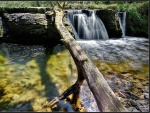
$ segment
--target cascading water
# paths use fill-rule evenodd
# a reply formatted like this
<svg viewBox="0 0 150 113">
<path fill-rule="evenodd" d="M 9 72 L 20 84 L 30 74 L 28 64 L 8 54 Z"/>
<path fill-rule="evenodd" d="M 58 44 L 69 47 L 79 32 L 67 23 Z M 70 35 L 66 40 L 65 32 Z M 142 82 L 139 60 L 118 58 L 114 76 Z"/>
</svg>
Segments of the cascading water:
<svg viewBox="0 0 150 113">
<path fill-rule="evenodd" d="M 122 33 L 122 37 L 125 37 L 126 33 L 126 12 L 119 12 L 118 11 L 117 16 L 119 20 L 119 23 L 121 27 Z"/>
<path fill-rule="evenodd" d="M 89 40 L 96 39 L 109 39 L 109 37 L 106 29 L 103 23 L 100 18 L 97 17 L 94 11 L 89 11 L 89 14 L 87 11 L 86 13 L 82 10 L 69 10 L 67 14 L 67 17 L 70 22 L 74 32 L 76 40 L 77 39 L 85 39 Z"/>
<path fill-rule="evenodd" d="M 0 32 L 0 37 L 3 37 L 3 24 L 1 16 L 0 18 L 0 28 L 2 32 Z"/>
</svg>

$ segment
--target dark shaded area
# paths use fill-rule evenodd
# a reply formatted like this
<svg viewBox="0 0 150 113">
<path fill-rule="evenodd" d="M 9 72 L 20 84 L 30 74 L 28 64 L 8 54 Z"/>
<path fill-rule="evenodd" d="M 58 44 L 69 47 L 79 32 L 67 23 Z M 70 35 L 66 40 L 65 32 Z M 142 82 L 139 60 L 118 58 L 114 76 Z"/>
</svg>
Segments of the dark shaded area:
<svg viewBox="0 0 150 113">
<path fill-rule="evenodd" d="M 120 27 L 119 22 L 115 16 L 117 12 L 113 10 L 103 9 L 102 10 L 98 10 L 96 11 L 96 15 L 102 20 L 107 30 L 109 37 L 110 38 L 121 37 L 122 36 L 122 32 Z"/>
<path fill-rule="evenodd" d="M 45 38 L 43 39 L 39 38 L 33 39 L 21 39 L 7 38 L 8 39 L 4 38 L 0 38 L 0 42 L 3 43 L 5 42 L 6 43 L 22 44 L 23 45 L 48 45 L 52 47 L 58 44 L 58 43 L 62 44 L 62 42 L 60 41 L 54 41 L 50 39 Z"/>
<path fill-rule="evenodd" d="M 53 99 L 55 96 L 59 95 L 59 94 L 55 85 L 51 80 L 50 76 L 46 71 L 46 67 L 48 59 L 50 58 L 53 51 L 54 46 L 53 48 L 48 47 L 50 46 L 45 46 L 46 48 L 46 52 L 45 50 L 46 57 L 45 55 L 44 61 L 37 61 L 38 65 L 39 64 L 40 69 L 40 73 L 42 80 L 41 78 L 42 82 L 42 83 L 45 87 L 45 96 L 49 101 Z"/>
<path fill-rule="evenodd" d="M 32 102 L 32 100 L 30 100 L 26 102 L 22 102 L 18 103 L 13 106 L 13 109 L 10 110 L 10 112 L 14 112 L 23 111 L 21 112 L 29 111 L 33 111 Z"/>
<path fill-rule="evenodd" d="M 25 13 L 15 13 L 17 12 L 11 13 L 4 13 L 0 14 L 0 15 L 2 19 L 2 26 L 4 30 L 3 31 L 2 38 L 1 36 L 0 40 L 7 42 L 20 43 L 43 44 L 49 44 L 53 46 L 59 42 L 60 38 L 60 36 L 58 32 L 55 27 L 55 25 L 53 13 L 54 12 L 50 11 L 50 15 L 48 16 L 49 15 L 42 13 L 44 14 L 35 13 L 37 14 L 27 12 Z M 40 9 L 43 10 L 45 9 Z M 45 10 L 44 12 L 46 12 Z"/>
<path fill-rule="evenodd" d="M 146 9 L 143 13 L 142 10 L 140 13 L 139 11 L 139 15 L 137 12 L 127 12 L 126 27 L 126 35 L 129 36 L 135 36 L 144 37 L 148 38 L 148 9 L 147 7 L 147 11 Z M 135 16 L 140 15 L 137 17 Z M 133 13 L 135 14 L 132 14 Z"/>
<path fill-rule="evenodd" d="M 24 46 L 33 46 L 28 44 L 27 45 L 25 43 L 23 44 L 15 45 L 15 46 L 10 52 L 12 52 L 14 48 L 14 51 L 14 52 L 18 53 L 20 57 L 19 57 L 13 61 L 22 64 L 26 64 L 29 60 L 34 59 L 35 59 L 39 66 L 40 70 L 41 82 L 45 87 L 44 92 L 45 92 L 45 96 L 43 97 L 46 97 L 48 101 L 52 100 L 54 97 L 59 95 L 57 89 L 55 85 L 56 84 L 52 82 L 50 76 L 46 71 L 47 60 L 50 58 L 52 53 L 55 46 L 56 45 L 43 45 L 45 49 L 45 53 L 44 51 L 45 56 L 37 56 L 40 58 L 33 58 L 32 54 L 30 52 L 34 53 L 33 52 L 33 51 L 37 52 L 38 50 L 40 53 L 40 49 L 38 49 L 34 47 L 32 47 L 32 50 L 25 54 L 29 54 L 28 55 L 27 57 L 23 59 L 24 60 L 20 62 L 20 58 L 21 60 L 23 55 L 24 57 L 24 53 L 25 49 Z M 0 110 L 3 111 L 3 110 L 10 111 L 33 111 L 32 102 L 35 100 L 24 101 L 17 103 L 16 103 L 12 105 L 11 103 L 11 99 L 9 100 L 4 100 L 1 102 L 0 103 Z M 12 43 L 8 43 L 4 46 L 7 48 L 10 50 L 10 49 L 13 45 Z M 0 89 L 0 97 L 5 96 L 4 91 L 3 89 Z M 34 88 L 34 86 L 25 87 L 27 86 L 24 87 L 27 88 L 29 90 Z M 40 96 L 42 92 L 37 91 L 37 92 Z M 18 47 L 21 46 L 16 51 L 15 48 L 17 48 L 18 45 Z M 3 41 L 0 41 L 0 44 L 3 44 Z M 11 55 L 13 53 L 10 53 L 10 57 Z M 32 68 L 34 69 L 34 67 L 29 67 Z M 2 47 L 1 49 L 3 49 Z"/>
</svg>

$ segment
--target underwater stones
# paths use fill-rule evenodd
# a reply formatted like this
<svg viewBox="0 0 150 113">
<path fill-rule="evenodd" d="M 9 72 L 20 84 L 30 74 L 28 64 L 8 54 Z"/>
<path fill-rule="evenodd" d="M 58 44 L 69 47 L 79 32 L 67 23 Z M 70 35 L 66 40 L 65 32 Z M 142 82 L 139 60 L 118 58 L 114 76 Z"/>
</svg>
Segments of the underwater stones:
<svg viewBox="0 0 150 113">
<path fill-rule="evenodd" d="M 146 93 L 149 92 L 149 86 L 145 86 L 144 90 L 145 90 Z"/>
<path fill-rule="evenodd" d="M 36 60 L 32 60 L 28 62 L 27 61 L 26 67 L 32 69 L 38 69 L 39 68 L 37 63 Z"/>
<path fill-rule="evenodd" d="M 149 99 L 149 93 L 144 93 L 144 97 L 145 99 Z"/>
<path fill-rule="evenodd" d="M 5 57 L 0 55 L 0 64 L 4 64 L 6 62 L 6 58 Z"/>
<path fill-rule="evenodd" d="M 135 101 L 139 103 L 143 105 L 147 102 L 145 100 L 137 100 Z"/>
<path fill-rule="evenodd" d="M 144 98 L 145 100 L 144 95 L 145 94 L 143 94 L 139 96 L 139 99 L 143 100 Z"/>
<path fill-rule="evenodd" d="M 0 88 L 3 88 L 7 86 L 9 80 L 5 79 L 2 79 L 0 82 Z"/>
<path fill-rule="evenodd" d="M 143 86 L 140 82 L 136 82 L 138 83 L 135 83 L 135 87 L 139 88 L 143 88 Z"/>
<path fill-rule="evenodd" d="M 122 76 L 126 78 L 131 77 L 132 77 L 132 74 L 130 73 L 124 73 L 126 74 L 121 74 Z"/>
<path fill-rule="evenodd" d="M 52 112 L 53 111 L 49 108 L 46 108 L 47 113 L 48 112 Z"/>
<path fill-rule="evenodd" d="M 134 112 L 141 112 L 139 111 L 135 108 L 131 111 Z"/>
<path fill-rule="evenodd" d="M 17 94 L 13 94 L 13 99 L 16 100 L 20 98 L 21 97 Z"/>
<path fill-rule="evenodd" d="M 5 91 L 4 89 L 5 94 L 14 93 L 19 94 L 23 92 L 23 88 L 19 87 L 16 87 L 9 86 L 5 87 Z"/>
</svg>

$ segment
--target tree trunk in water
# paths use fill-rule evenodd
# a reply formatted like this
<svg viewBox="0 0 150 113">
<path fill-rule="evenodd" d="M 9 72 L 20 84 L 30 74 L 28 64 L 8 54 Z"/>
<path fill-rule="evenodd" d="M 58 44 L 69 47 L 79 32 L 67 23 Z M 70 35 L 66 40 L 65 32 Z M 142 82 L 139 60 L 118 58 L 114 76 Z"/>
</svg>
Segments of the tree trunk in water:
<svg viewBox="0 0 150 113">
<path fill-rule="evenodd" d="M 103 76 L 97 68 L 86 54 L 82 48 L 78 45 L 76 41 L 66 29 L 63 24 L 62 21 L 63 15 L 63 11 L 61 10 L 55 10 L 55 23 L 56 27 L 60 34 L 63 42 L 65 46 L 69 51 L 72 56 L 77 67 L 78 73 L 78 79 L 81 81 L 85 79 L 87 82 L 90 89 L 94 96 L 98 107 L 101 112 L 126 112 L 127 110 L 125 108 L 115 95 L 111 88 L 109 86 L 107 82 L 104 78 Z M 82 83 L 80 84 L 79 82 L 80 86 Z M 73 88 L 75 87 L 70 87 Z"/>
</svg>

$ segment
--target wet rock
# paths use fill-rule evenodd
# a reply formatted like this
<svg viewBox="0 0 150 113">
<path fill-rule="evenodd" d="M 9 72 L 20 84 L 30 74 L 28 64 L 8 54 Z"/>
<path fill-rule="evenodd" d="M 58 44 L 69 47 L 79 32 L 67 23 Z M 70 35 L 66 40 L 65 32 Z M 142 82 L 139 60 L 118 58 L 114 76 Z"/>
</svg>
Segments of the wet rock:
<svg viewBox="0 0 150 113">
<path fill-rule="evenodd" d="M 135 87 L 139 88 L 143 88 L 144 86 L 139 82 L 135 84 Z"/>
<path fill-rule="evenodd" d="M 129 81 L 128 81 L 126 82 L 125 83 L 126 87 L 132 87 L 133 85 L 134 84 Z"/>
<path fill-rule="evenodd" d="M 128 107 L 130 108 L 125 108 L 130 112 L 132 111 L 136 108 L 133 107 Z"/>
<path fill-rule="evenodd" d="M 19 99 L 20 96 L 18 94 L 14 94 L 13 97 L 14 101 L 15 100 Z"/>
<path fill-rule="evenodd" d="M 135 101 L 139 103 L 143 105 L 147 102 L 145 100 L 137 100 Z"/>
<path fill-rule="evenodd" d="M 23 106 L 22 104 L 22 107 L 20 107 L 19 111 L 33 111 L 32 106 L 30 102 L 26 102 L 26 104 L 25 102 Z"/>
<path fill-rule="evenodd" d="M 148 112 L 149 111 L 147 107 L 146 109 L 144 106 L 142 106 L 139 108 L 141 112 Z"/>
<path fill-rule="evenodd" d="M 34 111 L 38 111 L 42 109 L 42 107 L 37 105 L 33 105 L 33 109 Z"/>
<path fill-rule="evenodd" d="M 149 99 L 149 93 L 144 93 L 144 97 L 145 99 Z"/>
<path fill-rule="evenodd" d="M 123 77 L 128 78 L 126 77 L 131 77 L 133 75 L 130 73 L 124 73 L 126 74 L 121 74 Z"/>
<path fill-rule="evenodd" d="M 135 108 L 131 111 L 134 112 L 141 112 Z"/>
<path fill-rule="evenodd" d="M 119 20 L 116 19 L 114 15 L 117 13 L 113 10 L 98 10 L 97 9 L 96 14 L 100 19 L 101 17 L 101 19 L 105 25 L 106 28 L 109 28 L 107 30 L 109 37 L 121 37 L 122 33 L 121 34 L 121 29 L 119 25 Z M 108 14 L 109 16 L 110 17 L 107 16 Z M 115 31 L 115 35 L 114 33 Z M 109 27 L 110 26 L 112 27 Z"/>
<path fill-rule="evenodd" d="M 19 108 L 23 105 L 21 104 L 19 104 L 15 107 L 18 108 Z"/>
<path fill-rule="evenodd" d="M 46 108 L 47 113 L 48 112 L 52 112 L 53 111 L 49 108 Z"/>
<path fill-rule="evenodd" d="M 146 99 L 145 98 L 143 93 L 139 98 L 142 100 Z"/>
<path fill-rule="evenodd" d="M 37 65 L 36 60 L 32 60 L 29 62 L 27 62 L 26 67 L 28 68 L 35 69 L 33 68 L 38 68 L 38 63 Z"/>
<path fill-rule="evenodd" d="M 145 90 L 143 90 L 147 93 L 149 93 L 149 86 L 145 86 Z"/>
<path fill-rule="evenodd" d="M 55 27 L 54 23 L 54 19 L 52 19 L 52 15 L 48 17 L 43 13 L 44 14 L 38 13 L 27 13 L 29 12 L 23 13 L 8 13 L 4 12 L 3 14 L 3 18 L 2 19 L 5 26 L 4 26 L 6 30 L 5 29 L 6 33 L 5 32 L 4 37 L 8 37 L 4 39 L 6 40 L 10 39 L 23 40 L 31 40 L 35 39 L 41 41 L 43 38 L 48 41 L 54 43 L 53 41 L 57 41 L 56 42 L 60 39 L 60 36 L 58 32 Z M 0 33 L 2 34 L 1 32 Z"/>
</svg>

